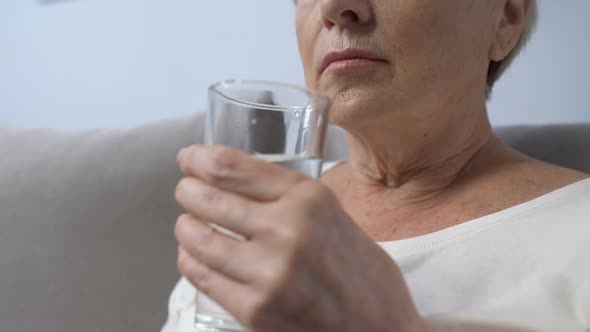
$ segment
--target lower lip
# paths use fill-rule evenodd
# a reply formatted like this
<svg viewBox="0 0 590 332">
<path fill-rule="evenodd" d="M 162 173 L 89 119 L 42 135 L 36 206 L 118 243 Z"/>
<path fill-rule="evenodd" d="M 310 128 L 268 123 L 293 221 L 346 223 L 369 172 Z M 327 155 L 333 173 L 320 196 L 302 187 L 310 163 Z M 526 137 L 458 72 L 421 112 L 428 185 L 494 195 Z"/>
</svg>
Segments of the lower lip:
<svg viewBox="0 0 590 332">
<path fill-rule="evenodd" d="M 354 70 L 370 68 L 382 65 L 386 63 L 386 62 L 382 60 L 378 60 L 358 58 L 359 59 L 350 59 L 332 62 L 325 70 L 327 72 L 344 72 Z"/>
</svg>

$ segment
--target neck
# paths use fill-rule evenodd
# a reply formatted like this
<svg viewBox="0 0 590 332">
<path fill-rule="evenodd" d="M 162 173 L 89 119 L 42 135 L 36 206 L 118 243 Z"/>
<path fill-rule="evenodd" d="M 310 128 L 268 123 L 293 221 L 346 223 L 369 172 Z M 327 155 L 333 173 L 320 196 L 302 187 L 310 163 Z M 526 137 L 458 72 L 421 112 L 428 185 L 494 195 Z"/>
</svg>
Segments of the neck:
<svg viewBox="0 0 590 332">
<path fill-rule="evenodd" d="M 431 111 L 413 110 L 385 113 L 378 120 L 376 115 L 364 124 L 354 124 L 350 121 L 338 123 L 349 132 L 349 152 L 348 163 L 325 175 L 323 182 L 331 187 L 341 201 L 346 211 L 364 231 L 377 241 L 386 241 L 408 238 L 446 228 L 468 220 L 506 208 L 512 203 L 527 199 L 505 197 L 514 180 L 522 177 L 518 170 L 526 159 L 505 146 L 493 135 L 483 101 L 480 107 L 439 107 Z"/>
<path fill-rule="evenodd" d="M 374 193 L 381 192 L 385 193 L 396 191 L 396 196 L 421 201 L 427 201 L 453 186 L 459 179 L 463 171 L 478 154 L 494 143 L 491 127 L 484 108 L 467 110 L 463 112 L 452 112 L 458 115 L 434 122 L 428 112 L 421 115 L 394 113 L 387 115 L 388 119 L 380 119 L 372 125 L 355 128 L 347 128 L 349 132 L 349 163 L 352 170 L 351 180 L 369 189 Z M 376 123 L 391 124 L 386 128 Z"/>
</svg>

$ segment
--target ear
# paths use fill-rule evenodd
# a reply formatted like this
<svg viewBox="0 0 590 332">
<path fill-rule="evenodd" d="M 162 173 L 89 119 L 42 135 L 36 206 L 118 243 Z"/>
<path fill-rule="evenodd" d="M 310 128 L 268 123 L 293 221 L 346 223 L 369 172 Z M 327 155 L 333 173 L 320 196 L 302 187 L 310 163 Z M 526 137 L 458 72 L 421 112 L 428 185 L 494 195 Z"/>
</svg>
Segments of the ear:
<svg viewBox="0 0 590 332">
<path fill-rule="evenodd" d="M 534 5 L 533 0 L 505 0 L 503 6 L 500 10 L 502 11 L 498 21 L 493 42 L 489 51 L 489 61 L 499 62 L 505 59 L 512 51 L 518 43 L 526 27 L 527 21 Z"/>
</svg>

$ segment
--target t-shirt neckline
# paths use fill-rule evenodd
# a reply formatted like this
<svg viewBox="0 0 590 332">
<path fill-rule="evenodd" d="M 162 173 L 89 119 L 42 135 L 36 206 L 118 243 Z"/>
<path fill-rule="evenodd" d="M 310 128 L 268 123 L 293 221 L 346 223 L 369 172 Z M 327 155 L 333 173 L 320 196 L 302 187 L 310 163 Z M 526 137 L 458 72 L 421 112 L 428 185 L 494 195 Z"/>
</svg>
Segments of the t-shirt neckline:
<svg viewBox="0 0 590 332">
<path fill-rule="evenodd" d="M 448 228 L 411 238 L 400 240 L 377 242 L 383 249 L 398 256 L 406 256 L 420 253 L 453 242 L 461 240 L 494 227 L 522 215 L 528 214 L 550 205 L 566 197 L 570 197 L 578 192 L 590 192 L 590 177 L 573 183 L 557 189 L 525 202 L 516 205 L 503 210 L 479 217 Z"/>
</svg>

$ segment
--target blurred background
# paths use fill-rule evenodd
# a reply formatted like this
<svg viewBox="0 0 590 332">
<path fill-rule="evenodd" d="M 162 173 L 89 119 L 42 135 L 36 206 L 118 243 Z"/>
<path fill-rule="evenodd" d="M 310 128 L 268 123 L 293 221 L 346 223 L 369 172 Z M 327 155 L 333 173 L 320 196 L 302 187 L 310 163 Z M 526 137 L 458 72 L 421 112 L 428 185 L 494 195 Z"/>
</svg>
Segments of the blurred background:
<svg viewBox="0 0 590 332">
<path fill-rule="evenodd" d="M 65 128 L 126 127 L 204 110 L 206 106 L 206 88 L 213 82 L 228 78 L 241 78 L 275 80 L 304 84 L 294 30 L 294 9 L 291 0 L 63 0 L 1 0 L 0 5 L 0 125 Z M 488 107 L 494 125 L 531 123 L 536 124 L 562 122 L 590 122 L 589 70 L 590 48 L 590 0 L 540 0 L 540 25 L 531 43 L 497 86 Z"/>
</svg>

